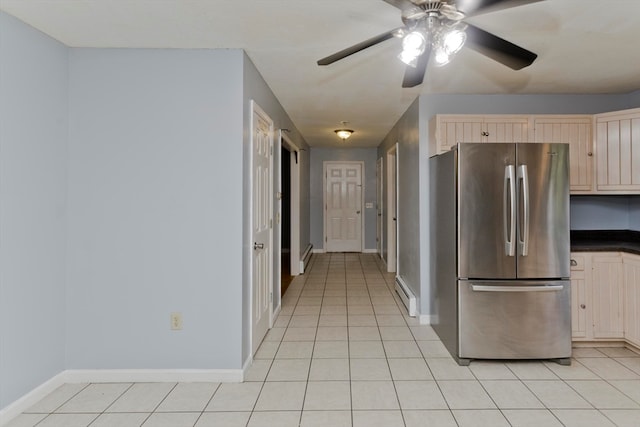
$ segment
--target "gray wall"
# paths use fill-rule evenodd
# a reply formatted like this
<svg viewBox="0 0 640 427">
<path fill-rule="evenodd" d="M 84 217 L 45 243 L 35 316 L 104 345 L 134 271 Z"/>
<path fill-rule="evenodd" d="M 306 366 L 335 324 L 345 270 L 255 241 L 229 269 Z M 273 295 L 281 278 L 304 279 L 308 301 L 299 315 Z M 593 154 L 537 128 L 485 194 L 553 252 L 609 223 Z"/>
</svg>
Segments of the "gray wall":
<svg viewBox="0 0 640 427">
<path fill-rule="evenodd" d="M 640 107 L 640 90 L 638 90 L 631 93 L 630 93 L 625 96 L 625 100 L 627 104 L 626 108 L 636 108 Z"/>
<path fill-rule="evenodd" d="M 70 49 L 70 104 L 68 195 L 68 231 L 67 367 L 71 369 L 201 368 L 238 369 L 242 367 L 242 237 L 243 125 L 242 78 L 243 52 L 238 50 Z M 183 314 L 184 330 L 170 331 L 169 314 L 175 311 Z"/>
<path fill-rule="evenodd" d="M 638 209 L 640 206 L 640 196 L 634 196 L 613 195 L 609 196 L 571 196 L 571 228 L 575 230 L 591 230 L 595 229 L 606 230 L 615 230 L 638 229 L 640 213 Z"/>
<path fill-rule="evenodd" d="M 397 243 L 398 257 L 397 272 L 411 289 L 421 303 L 429 301 L 421 298 L 422 282 L 421 271 L 426 273 L 427 269 L 421 270 L 422 258 L 424 254 L 428 254 L 428 245 L 420 244 L 429 240 L 423 240 L 423 234 L 428 230 L 423 223 L 423 219 L 428 219 L 428 214 L 424 216 L 420 207 L 425 206 L 420 199 L 420 191 L 421 175 L 425 169 L 421 166 L 424 161 L 420 154 L 421 147 L 419 127 L 419 103 L 416 99 L 395 125 L 378 148 L 377 157 L 383 159 L 383 201 L 384 205 L 383 214 L 384 258 L 387 259 L 387 238 L 387 172 L 389 168 L 387 161 L 387 151 L 398 142 L 397 159 L 398 166 L 397 171 L 398 181 L 397 208 L 398 226 Z M 421 314 L 426 312 L 423 307 L 419 307 Z"/>
<path fill-rule="evenodd" d="M 373 203 L 373 208 L 363 208 L 364 214 L 364 249 L 376 250 L 376 220 L 377 216 L 376 209 L 376 148 L 346 148 L 342 149 L 324 148 L 311 148 L 310 181 L 310 238 L 314 249 L 324 249 L 324 243 L 323 173 L 323 161 L 364 161 L 364 171 L 363 182 L 365 203 Z"/>
<path fill-rule="evenodd" d="M 301 149 L 301 251 L 310 243 L 309 200 L 310 172 L 309 148 L 247 56 L 240 50 L 69 49 L 7 15 L 0 12 L 0 232 L 0 409 L 65 369 L 240 369 L 248 356 L 248 331 L 247 220 L 246 174 L 249 137 L 249 99 L 254 99 L 274 119 L 276 128 L 290 128 L 289 136 Z M 185 328 L 178 332 L 169 330 L 169 312 L 182 312 Z"/>
<path fill-rule="evenodd" d="M 0 288 L 0 409 L 65 369 L 65 265 L 67 110 L 67 92 L 68 84 L 67 49 L 62 45 L 0 11 Z"/>
<path fill-rule="evenodd" d="M 274 121 L 274 130 L 282 129 L 289 129 L 287 135 L 300 150 L 298 157 L 300 172 L 300 252 L 304 251 L 310 242 L 309 233 L 310 224 L 309 219 L 309 177 L 310 163 L 308 146 L 281 105 L 247 55 L 243 53 L 243 109 L 244 113 L 243 152 L 243 172 L 244 179 L 242 189 L 243 193 L 243 271 L 242 275 L 243 291 L 243 317 L 244 321 L 242 353 L 242 360 L 246 361 L 250 355 L 251 347 L 249 328 L 251 324 L 250 301 L 251 291 L 250 287 L 251 267 L 250 261 L 253 253 L 252 228 L 251 219 L 248 209 L 251 203 L 251 183 L 248 179 L 251 166 L 251 131 L 250 127 L 251 109 L 250 101 L 254 100 L 257 104 Z M 277 284 L 280 278 L 276 277 L 277 269 L 275 263 L 277 259 L 274 255 L 273 300 L 273 305 L 276 309 L 280 303 L 280 297 Z M 274 161 L 274 186 L 280 170 L 280 164 Z M 274 197 L 273 203 L 275 219 L 275 205 L 276 201 Z"/>
</svg>

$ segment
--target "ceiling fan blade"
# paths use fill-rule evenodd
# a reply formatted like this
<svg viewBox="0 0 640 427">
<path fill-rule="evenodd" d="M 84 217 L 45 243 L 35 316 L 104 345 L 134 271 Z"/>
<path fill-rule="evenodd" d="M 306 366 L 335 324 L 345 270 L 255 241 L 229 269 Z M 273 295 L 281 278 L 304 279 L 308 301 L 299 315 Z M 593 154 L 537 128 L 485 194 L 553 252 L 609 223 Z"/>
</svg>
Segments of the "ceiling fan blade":
<svg viewBox="0 0 640 427">
<path fill-rule="evenodd" d="M 458 10 L 462 12 L 467 16 L 473 16 L 486 13 L 505 9 L 524 5 L 539 2 L 545 0 L 456 0 L 455 4 Z"/>
<path fill-rule="evenodd" d="M 328 65 L 377 44 L 392 38 L 398 29 L 395 29 L 379 35 L 342 50 L 331 55 L 321 59 L 317 61 L 317 64 L 321 66 Z"/>
<path fill-rule="evenodd" d="M 399 9 L 404 10 L 413 7 L 415 7 L 415 4 L 408 0 L 382 0 L 389 4 L 398 8 Z"/>
<path fill-rule="evenodd" d="M 467 23 L 468 26 L 466 30 L 467 38 L 465 46 L 509 67 L 515 70 L 519 70 L 532 64 L 537 57 L 537 54 L 516 45 L 510 42 Z"/>
<path fill-rule="evenodd" d="M 417 58 L 417 63 L 415 67 L 407 66 L 406 69 L 402 85 L 403 88 L 409 88 L 417 86 L 422 84 L 431 53 L 431 49 L 427 49 L 422 55 Z"/>
</svg>

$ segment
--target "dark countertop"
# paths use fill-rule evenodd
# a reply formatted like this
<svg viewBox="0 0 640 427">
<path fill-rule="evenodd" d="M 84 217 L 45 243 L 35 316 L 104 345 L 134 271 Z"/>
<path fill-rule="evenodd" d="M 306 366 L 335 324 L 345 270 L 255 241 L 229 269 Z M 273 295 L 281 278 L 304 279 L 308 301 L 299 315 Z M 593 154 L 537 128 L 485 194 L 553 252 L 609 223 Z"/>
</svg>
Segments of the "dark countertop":
<svg viewBox="0 0 640 427">
<path fill-rule="evenodd" d="M 626 230 L 571 230 L 571 252 L 626 252 L 640 255 L 640 231 Z"/>
</svg>

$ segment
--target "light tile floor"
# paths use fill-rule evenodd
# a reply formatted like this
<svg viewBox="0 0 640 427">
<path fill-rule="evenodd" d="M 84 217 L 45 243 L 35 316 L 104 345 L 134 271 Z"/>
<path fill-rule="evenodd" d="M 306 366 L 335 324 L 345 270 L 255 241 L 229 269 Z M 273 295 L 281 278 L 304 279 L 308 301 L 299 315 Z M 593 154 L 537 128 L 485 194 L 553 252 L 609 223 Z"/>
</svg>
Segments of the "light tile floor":
<svg viewBox="0 0 640 427">
<path fill-rule="evenodd" d="M 316 427 L 320 426 L 343 427 L 552 426 L 582 427 L 595 426 L 640 426 L 640 355 L 622 348 L 576 348 L 571 367 L 544 362 L 497 362 L 475 361 L 468 367 L 460 367 L 453 361 L 432 329 L 407 316 L 393 289 L 393 275 L 382 272 L 376 256 L 367 254 L 314 255 L 310 272 L 293 280 L 282 302 L 282 311 L 258 351 L 246 382 L 239 384 L 196 383 L 66 384 L 11 422 L 10 427 L 139 427 Z"/>
</svg>

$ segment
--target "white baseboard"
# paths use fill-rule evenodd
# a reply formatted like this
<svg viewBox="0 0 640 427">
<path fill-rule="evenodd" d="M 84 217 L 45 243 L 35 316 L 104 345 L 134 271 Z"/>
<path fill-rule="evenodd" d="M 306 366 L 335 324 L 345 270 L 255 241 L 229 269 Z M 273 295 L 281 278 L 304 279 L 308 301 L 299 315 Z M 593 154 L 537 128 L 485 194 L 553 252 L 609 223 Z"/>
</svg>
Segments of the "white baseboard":
<svg viewBox="0 0 640 427">
<path fill-rule="evenodd" d="M 417 315 L 417 301 L 415 296 L 411 290 L 408 286 L 404 281 L 401 276 L 395 276 L 395 289 L 400 298 L 407 309 L 409 316 L 414 317 Z"/>
<path fill-rule="evenodd" d="M 322 254 L 326 253 L 325 252 L 325 250 L 321 248 L 316 248 L 312 250 L 313 253 Z"/>
<path fill-rule="evenodd" d="M 227 383 L 242 382 L 253 360 L 249 358 L 242 369 L 124 369 L 86 370 L 68 370 L 61 372 L 2 409 L 0 409 L 0 426 L 3 426 L 65 383 L 102 383 L 125 382 L 223 382 Z"/>
<path fill-rule="evenodd" d="M 269 328 L 273 328 L 275 321 L 277 318 L 282 308 L 281 299 L 278 305 L 274 311 L 273 314 L 270 319 L 270 323 Z"/>
<path fill-rule="evenodd" d="M 249 356 L 245 362 L 242 369 L 242 382 L 247 377 L 247 373 L 250 368 L 252 364 L 253 360 L 252 356 Z"/>
<path fill-rule="evenodd" d="M 66 371 L 63 371 L 37 387 L 4 408 L 0 409 L 0 426 L 3 426 L 39 401 L 62 385 L 66 382 Z"/>
</svg>

